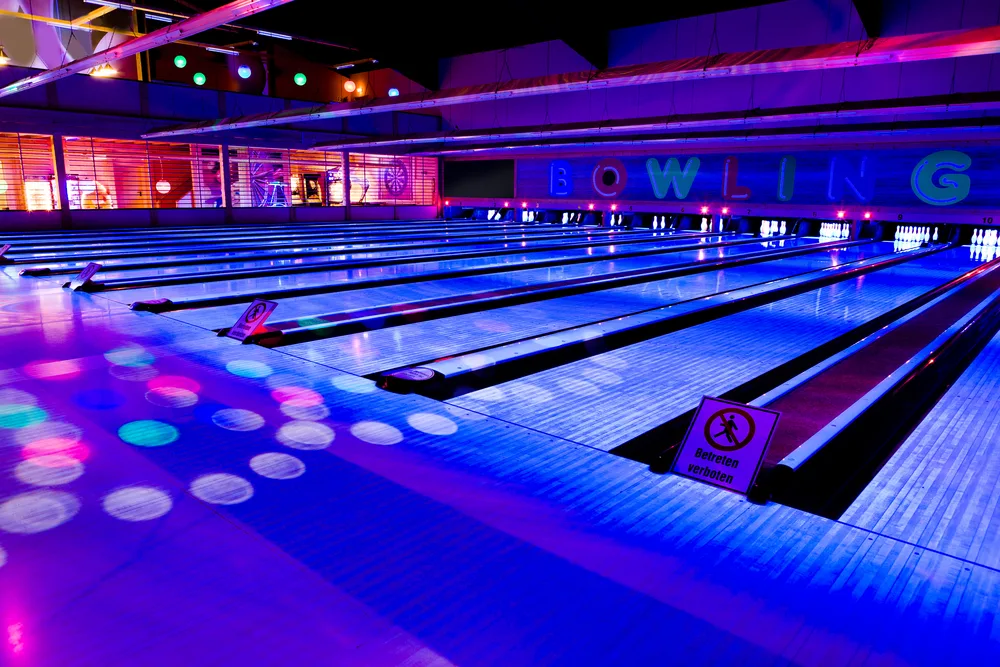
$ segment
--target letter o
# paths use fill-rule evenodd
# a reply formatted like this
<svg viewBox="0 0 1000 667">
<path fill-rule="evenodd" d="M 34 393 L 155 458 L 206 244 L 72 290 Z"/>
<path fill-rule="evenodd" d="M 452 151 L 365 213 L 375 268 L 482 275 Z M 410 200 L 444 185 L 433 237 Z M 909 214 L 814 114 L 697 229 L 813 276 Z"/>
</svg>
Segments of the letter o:
<svg viewBox="0 0 1000 667">
<path fill-rule="evenodd" d="M 600 196 L 609 198 L 621 196 L 627 184 L 628 178 L 625 166 L 621 161 L 615 158 L 605 158 L 598 162 L 593 172 L 592 180 L 595 192 Z"/>
</svg>

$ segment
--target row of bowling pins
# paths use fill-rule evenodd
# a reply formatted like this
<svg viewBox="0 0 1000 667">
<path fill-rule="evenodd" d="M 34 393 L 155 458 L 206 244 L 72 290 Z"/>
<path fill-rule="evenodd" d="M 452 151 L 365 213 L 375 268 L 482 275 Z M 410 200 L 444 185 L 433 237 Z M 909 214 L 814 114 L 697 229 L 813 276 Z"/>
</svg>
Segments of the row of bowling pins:
<svg viewBox="0 0 1000 667">
<path fill-rule="evenodd" d="M 617 214 L 619 215 L 612 214 L 610 217 L 610 223 L 609 221 L 610 226 L 619 226 L 624 225 L 623 214 Z"/>
<path fill-rule="evenodd" d="M 975 246 L 978 245 L 993 247 L 998 245 L 998 230 L 990 230 L 976 229 L 973 234 L 971 244 Z"/>
<path fill-rule="evenodd" d="M 535 211 L 531 210 L 531 211 L 522 209 L 521 216 L 522 222 L 535 222 Z"/>
<path fill-rule="evenodd" d="M 784 235 L 787 233 L 787 222 L 783 220 L 779 222 L 778 220 L 763 220 L 761 227 L 761 237 L 769 237 L 777 234 Z"/>
<path fill-rule="evenodd" d="M 820 237 L 823 238 L 846 239 L 850 237 L 851 232 L 850 223 L 821 223 Z"/>
<path fill-rule="evenodd" d="M 562 224 L 566 224 L 574 222 L 582 222 L 582 212 L 579 212 L 574 215 L 569 212 L 564 212 L 562 218 Z"/>
<path fill-rule="evenodd" d="M 996 257 L 998 252 L 1000 252 L 1000 248 L 995 245 L 991 246 L 983 245 L 972 245 L 970 248 L 970 258 L 976 260 L 987 261 L 991 261 Z"/>
<path fill-rule="evenodd" d="M 652 219 L 652 229 L 666 229 L 668 224 L 667 217 L 666 215 L 658 217 L 654 215 Z"/>
<path fill-rule="evenodd" d="M 934 227 L 933 234 L 930 227 L 908 226 L 897 226 L 894 241 L 906 243 L 924 243 L 938 240 L 938 228 Z"/>
</svg>

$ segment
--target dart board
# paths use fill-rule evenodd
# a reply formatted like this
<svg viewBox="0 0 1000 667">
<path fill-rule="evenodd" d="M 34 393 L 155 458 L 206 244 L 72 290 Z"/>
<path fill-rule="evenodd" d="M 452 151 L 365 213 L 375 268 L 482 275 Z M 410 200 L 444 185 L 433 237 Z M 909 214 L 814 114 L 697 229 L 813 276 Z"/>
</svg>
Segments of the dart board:
<svg viewBox="0 0 1000 667">
<path fill-rule="evenodd" d="M 400 197 L 406 192 L 408 185 L 408 170 L 404 162 L 398 159 L 394 159 L 389 165 L 384 168 L 382 179 L 384 188 L 392 197 Z"/>
</svg>

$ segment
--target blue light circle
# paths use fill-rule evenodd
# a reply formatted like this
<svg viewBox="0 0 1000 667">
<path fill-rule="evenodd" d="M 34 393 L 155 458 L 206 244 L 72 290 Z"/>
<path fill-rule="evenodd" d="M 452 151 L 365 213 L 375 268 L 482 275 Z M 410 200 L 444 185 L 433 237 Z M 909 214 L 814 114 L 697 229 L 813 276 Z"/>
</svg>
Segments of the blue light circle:
<svg viewBox="0 0 1000 667">
<path fill-rule="evenodd" d="M 389 89 L 388 94 L 389 97 L 396 97 L 400 94 L 398 89 L 394 87 Z"/>
<path fill-rule="evenodd" d="M 238 68 L 238 73 L 239 77 L 243 79 L 247 79 L 251 77 L 252 72 L 251 68 L 247 65 L 240 65 Z"/>
</svg>

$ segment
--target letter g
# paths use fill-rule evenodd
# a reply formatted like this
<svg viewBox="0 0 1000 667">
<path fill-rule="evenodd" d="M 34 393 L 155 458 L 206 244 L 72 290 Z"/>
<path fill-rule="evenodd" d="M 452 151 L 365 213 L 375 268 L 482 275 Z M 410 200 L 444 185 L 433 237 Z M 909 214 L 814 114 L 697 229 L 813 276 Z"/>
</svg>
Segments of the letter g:
<svg viewBox="0 0 1000 667">
<path fill-rule="evenodd" d="M 970 194 L 971 180 L 967 175 L 956 173 L 941 175 L 936 184 L 934 177 L 942 170 L 953 172 L 964 172 L 971 166 L 972 160 L 967 154 L 957 151 L 946 150 L 933 153 L 922 159 L 915 167 L 911 175 L 911 187 L 915 195 L 922 201 L 933 206 L 950 206 L 963 200 Z"/>
</svg>

